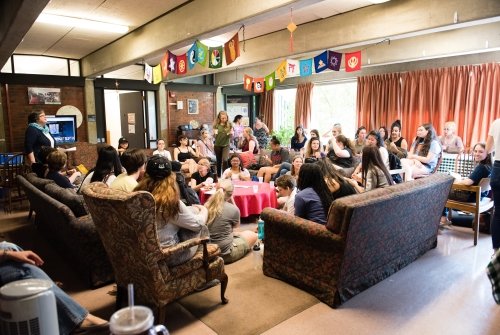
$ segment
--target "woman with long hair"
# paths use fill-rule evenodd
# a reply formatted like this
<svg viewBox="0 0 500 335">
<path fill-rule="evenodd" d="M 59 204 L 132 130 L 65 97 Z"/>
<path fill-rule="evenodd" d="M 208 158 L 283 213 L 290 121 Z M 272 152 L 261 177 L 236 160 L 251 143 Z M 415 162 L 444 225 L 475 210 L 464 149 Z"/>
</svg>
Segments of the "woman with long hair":
<svg viewBox="0 0 500 335">
<path fill-rule="evenodd" d="M 228 179 L 233 180 L 250 181 L 251 179 L 250 172 L 242 166 L 242 162 L 238 154 L 232 154 L 229 159 L 230 167 L 225 170 L 222 175 L 220 179 Z"/>
<path fill-rule="evenodd" d="M 355 138 L 352 143 L 353 153 L 357 156 L 361 156 L 363 147 L 365 146 L 366 142 L 366 140 L 367 130 L 365 126 L 360 126 L 357 130 L 355 134 Z"/>
<path fill-rule="evenodd" d="M 306 163 L 301 166 L 297 183 L 298 191 L 295 197 L 294 208 L 295 206 L 295 215 L 299 217 L 313 221 L 320 224 L 326 224 L 327 220 L 327 214 L 330 206 L 333 200 L 332 194 L 329 190 L 321 170 L 317 163 Z"/>
<path fill-rule="evenodd" d="M 197 142 L 196 145 L 198 156 L 202 158 L 205 158 L 212 162 L 216 162 L 216 158 L 213 141 L 209 131 L 209 130 L 205 128 L 203 129 L 202 129 L 200 134 L 200 138 Z"/>
<path fill-rule="evenodd" d="M 401 120 L 397 120 L 392 123 L 390 136 L 385 142 L 387 148 L 389 152 L 393 153 L 395 155 L 399 158 L 405 158 L 407 155 L 408 145 L 407 141 L 401 136 L 402 127 L 401 129 Z"/>
<path fill-rule="evenodd" d="M 301 126 L 297 126 L 295 130 L 295 132 L 291 139 L 291 143 L 290 146 L 291 150 L 297 151 L 301 151 L 304 147 L 306 143 L 307 139 L 307 138 L 304 133 L 304 128 Z"/>
<path fill-rule="evenodd" d="M 401 163 L 404 171 L 405 171 L 405 180 L 410 180 L 417 177 L 427 176 L 433 172 L 437 164 L 442 152 L 441 146 L 436 136 L 436 133 L 431 123 L 425 123 L 417 128 L 417 135 L 407 155 L 407 158 L 401 159 Z"/>
<path fill-rule="evenodd" d="M 291 169 L 285 174 L 291 176 L 296 180 L 298 179 L 298 175 L 300 171 L 301 166 L 303 165 L 304 161 L 303 157 L 299 155 L 296 155 L 293 159 L 291 165 Z"/>
<path fill-rule="evenodd" d="M 322 148 L 321 143 L 319 138 L 312 138 L 311 140 L 307 142 L 307 145 L 305 150 L 304 157 L 307 160 L 313 161 L 325 157 L 325 154 Z"/>
<path fill-rule="evenodd" d="M 214 149 L 216 157 L 217 165 L 217 172 L 220 177 L 223 171 L 227 166 L 227 159 L 229 155 L 229 145 L 231 137 L 234 133 L 233 127 L 231 123 L 228 118 L 228 115 L 226 111 L 220 111 L 214 121 L 213 125 L 213 129 L 215 137 Z"/>
<path fill-rule="evenodd" d="M 191 176 L 197 169 L 197 164 L 194 158 L 198 158 L 198 154 L 196 152 L 189 144 L 189 138 L 185 135 L 179 135 L 178 139 L 179 145 L 175 148 L 173 152 L 174 156 L 174 161 L 182 163 L 181 170 L 188 170 Z"/>
<path fill-rule="evenodd" d="M 343 135 L 337 135 L 333 141 L 330 149 L 327 155 L 331 161 L 338 169 L 343 168 L 350 168 L 354 166 L 353 155 L 354 149 L 351 142 Z"/>
<path fill-rule="evenodd" d="M 243 131 L 243 140 L 241 148 L 241 152 L 246 152 L 256 154 L 259 152 L 259 148 L 258 141 L 254 134 L 253 130 L 249 127 L 245 127 Z"/>
<path fill-rule="evenodd" d="M 117 176 L 123 172 L 123 170 L 118 153 L 116 149 L 110 145 L 105 145 L 98 148 L 98 156 L 95 167 L 89 171 L 89 173 L 85 177 L 80 186 L 78 192 L 80 192 L 83 188 L 85 186 L 92 182 L 96 182 L 97 181 L 105 183 L 110 186 Z"/>
<path fill-rule="evenodd" d="M 241 147 L 241 144 L 243 140 L 243 131 L 245 127 L 242 122 L 243 116 L 239 114 L 234 117 L 233 122 L 233 132 L 232 142 L 234 149 L 237 149 Z"/>
<path fill-rule="evenodd" d="M 319 160 L 317 163 L 321 170 L 324 177 L 325 182 L 332 196 L 332 201 L 339 198 L 357 193 L 356 188 L 352 186 L 348 179 L 344 178 L 338 171 L 330 160 L 326 159 Z"/>
<path fill-rule="evenodd" d="M 379 133 L 381 137 L 384 142 L 388 139 L 388 134 L 389 136 L 386 126 L 381 126 L 378 130 Z"/>
<path fill-rule="evenodd" d="M 169 247 L 190 239 L 208 235 L 208 230 L 205 224 L 208 216 L 208 211 L 203 205 L 196 205 L 186 206 L 180 199 L 180 192 L 176 180 L 176 174 L 172 170 L 171 163 L 165 157 L 159 156 L 154 156 L 147 162 L 146 173 L 144 177 L 135 188 L 134 191 L 148 191 L 153 195 L 157 208 L 157 214 L 156 219 L 158 238 L 162 247 Z M 171 259 L 168 265 L 173 266 L 183 263 L 192 258 L 196 252 L 198 245 L 178 253 L 175 260 Z"/>
<path fill-rule="evenodd" d="M 234 262 L 244 257 L 250 250 L 257 240 L 257 234 L 249 230 L 235 232 L 234 229 L 240 226 L 240 211 L 234 204 L 232 198 L 234 187 L 230 180 L 221 180 L 215 193 L 208 200 L 205 205 L 208 211 L 207 225 L 210 233 L 210 241 L 218 245 L 221 250 L 221 256 L 226 264 Z"/>
<path fill-rule="evenodd" d="M 266 124 L 263 121 L 261 117 L 256 117 L 255 120 L 253 129 L 255 136 L 257 139 L 259 148 L 266 148 L 268 144 L 270 131 Z"/>
<path fill-rule="evenodd" d="M 362 175 L 360 179 L 357 175 L 353 177 L 353 181 L 351 184 L 356 188 L 358 192 L 363 192 L 378 188 L 386 187 L 393 184 L 393 180 L 389 172 L 382 159 L 379 149 L 375 146 L 367 146 L 363 148 L 362 159 Z M 358 183 L 362 183 L 363 187 L 360 187 Z"/>
</svg>

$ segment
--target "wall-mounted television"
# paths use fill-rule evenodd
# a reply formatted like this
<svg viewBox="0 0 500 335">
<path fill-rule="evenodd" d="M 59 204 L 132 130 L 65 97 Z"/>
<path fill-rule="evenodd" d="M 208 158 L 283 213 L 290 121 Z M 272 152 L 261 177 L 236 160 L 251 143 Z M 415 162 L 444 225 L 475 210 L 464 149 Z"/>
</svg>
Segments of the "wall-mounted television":
<svg viewBox="0 0 500 335">
<path fill-rule="evenodd" d="M 47 115 L 46 117 L 49 130 L 58 145 L 60 144 L 73 143 L 77 141 L 77 125 L 76 116 L 72 115 Z"/>
</svg>

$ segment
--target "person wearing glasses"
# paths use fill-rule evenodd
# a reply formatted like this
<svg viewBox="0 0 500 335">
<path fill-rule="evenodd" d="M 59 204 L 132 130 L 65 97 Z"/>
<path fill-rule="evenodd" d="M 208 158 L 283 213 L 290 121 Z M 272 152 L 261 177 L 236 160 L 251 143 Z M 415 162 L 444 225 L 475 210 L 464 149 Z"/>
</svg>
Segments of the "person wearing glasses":
<svg viewBox="0 0 500 335">
<path fill-rule="evenodd" d="M 456 123 L 452 121 L 447 121 L 444 126 L 444 134 L 439 139 L 441 145 L 444 152 L 449 153 L 461 153 L 464 149 L 464 145 L 461 138 L 455 134 L 456 128 Z"/>
<path fill-rule="evenodd" d="M 27 160 L 26 161 L 29 166 L 36 162 L 41 162 L 41 148 L 45 146 L 55 148 L 55 140 L 50 133 L 47 125 L 47 121 L 45 113 L 42 109 L 29 114 L 28 119 L 28 126 L 25 133 L 25 152 Z"/>
<path fill-rule="evenodd" d="M 280 209 L 292 215 L 296 214 L 295 213 L 295 208 L 294 204 L 297 191 L 295 178 L 290 175 L 283 175 L 276 179 L 275 184 L 276 188 L 275 188 L 277 195 L 279 199 L 283 199 L 283 207 Z"/>
<path fill-rule="evenodd" d="M 225 170 L 222 175 L 221 180 L 228 179 L 235 181 L 239 180 L 244 181 L 251 181 L 251 176 L 249 171 L 243 167 L 242 162 L 238 154 L 232 154 L 229 159 L 229 163 L 230 167 Z"/>
</svg>

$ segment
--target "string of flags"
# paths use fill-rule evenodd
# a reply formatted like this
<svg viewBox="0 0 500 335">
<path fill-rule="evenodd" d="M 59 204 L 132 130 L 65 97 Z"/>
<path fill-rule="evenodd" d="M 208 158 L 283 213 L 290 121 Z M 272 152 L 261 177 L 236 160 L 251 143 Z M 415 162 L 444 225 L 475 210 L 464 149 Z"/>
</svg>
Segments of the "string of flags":
<svg viewBox="0 0 500 335">
<path fill-rule="evenodd" d="M 217 69 L 222 67 L 223 59 L 225 59 L 226 65 L 230 65 L 240 56 L 238 31 L 233 37 L 221 46 L 209 47 L 203 43 L 197 40 L 193 44 L 187 52 L 181 55 L 177 55 L 168 50 L 166 52 L 159 64 L 153 67 L 146 63 L 144 67 L 144 79 L 150 83 L 157 84 L 167 77 L 168 73 L 180 75 L 186 74 L 188 70 L 192 70 L 197 63 L 203 67 L 207 66 L 212 69 Z"/>
<path fill-rule="evenodd" d="M 331 50 L 327 50 L 314 57 L 303 60 L 297 60 L 289 59 L 283 60 L 273 72 L 264 77 L 254 77 L 244 74 L 243 85 L 245 90 L 260 93 L 274 89 L 276 85 L 276 78 L 282 83 L 287 77 L 304 76 L 309 76 L 315 73 L 319 73 L 327 70 L 340 71 L 343 55 L 345 59 L 345 72 L 353 72 L 361 69 L 361 50 L 345 54 Z"/>
</svg>

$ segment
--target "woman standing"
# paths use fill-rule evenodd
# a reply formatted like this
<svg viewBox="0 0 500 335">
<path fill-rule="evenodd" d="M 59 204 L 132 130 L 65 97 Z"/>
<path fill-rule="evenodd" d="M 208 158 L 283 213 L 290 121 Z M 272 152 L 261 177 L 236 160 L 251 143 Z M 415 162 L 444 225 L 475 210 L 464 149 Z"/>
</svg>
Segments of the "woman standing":
<svg viewBox="0 0 500 335">
<path fill-rule="evenodd" d="M 363 148 L 362 159 L 362 174 L 360 179 L 358 175 L 354 175 L 352 185 L 356 188 L 358 192 L 363 192 L 378 188 L 386 187 L 393 184 L 393 180 L 389 172 L 382 159 L 379 149 L 375 146 L 367 146 Z M 362 184 L 364 186 L 360 187 L 358 183 Z"/>
<path fill-rule="evenodd" d="M 147 162 L 146 173 L 144 177 L 135 188 L 134 191 L 147 191 L 153 194 L 156 204 L 157 212 L 156 221 L 158 238 L 162 247 L 169 247 L 190 239 L 208 235 L 208 230 L 205 224 L 208 216 L 208 211 L 203 205 L 196 205 L 186 206 L 180 199 L 180 194 L 176 179 L 176 175 L 172 170 L 171 163 L 165 157 L 159 156 L 154 156 Z M 171 259 L 168 265 L 173 266 L 183 263 L 192 258 L 196 252 L 198 245 L 178 253 L 176 259 Z"/>
<path fill-rule="evenodd" d="M 397 120 L 392 123 L 391 128 L 391 135 L 385 142 L 387 148 L 389 152 L 393 153 L 395 155 L 399 158 L 404 158 L 407 156 L 408 144 L 406 140 L 401 136 L 401 124 L 400 120 Z"/>
<path fill-rule="evenodd" d="M 234 148 L 236 149 L 240 148 L 242 140 L 243 140 L 243 131 L 245 127 L 242 123 L 242 120 L 243 116 L 238 114 L 234 117 L 233 122 L 233 129 L 234 133 L 232 139 Z"/>
<path fill-rule="evenodd" d="M 302 126 L 297 126 L 299 127 L 296 127 L 294 136 L 291 139 L 291 150 L 298 152 L 302 150 L 306 144 L 307 138 L 304 134 L 304 130 Z"/>
<path fill-rule="evenodd" d="M 230 180 L 221 180 L 218 190 L 208 200 L 204 205 L 208 210 L 208 217 L 207 224 L 210 234 L 210 242 L 218 245 L 221 250 L 221 256 L 226 264 L 232 263 L 244 257 L 250 250 L 257 240 L 257 234 L 249 230 L 234 232 L 234 228 L 240 227 L 240 210 L 233 204 L 232 197 L 234 187 Z"/>
<path fill-rule="evenodd" d="M 259 148 L 265 148 L 267 147 L 269 138 L 268 137 L 270 132 L 267 126 L 263 122 L 261 118 L 257 117 L 255 119 L 254 128 L 254 132 L 255 136 L 258 140 Z"/>
<path fill-rule="evenodd" d="M 167 158 L 170 162 L 172 160 L 171 155 L 169 151 L 165 149 L 165 141 L 162 139 L 158 139 L 157 142 L 157 148 L 154 152 L 153 150 L 153 155 L 160 155 Z"/>
<path fill-rule="evenodd" d="M 179 146 L 174 149 L 174 161 L 178 161 L 178 162 L 182 163 L 181 170 L 189 170 L 190 175 L 194 173 L 197 169 L 197 162 L 193 159 L 198 157 L 198 154 L 188 145 L 189 141 L 186 135 L 179 135 L 178 140 Z"/>
<path fill-rule="evenodd" d="M 229 155 L 229 145 L 230 139 L 234 132 L 231 122 L 230 123 L 228 119 L 228 115 L 226 111 L 220 111 L 217 116 L 214 122 L 213 126 L 215 138 L 214 150 L 215 152 L 217 163 L 217 172 L 220 177 L 222 174 L 222 170 L 227 168 L 227 159 Z"/>
<path fill-rule="evenodd" d="M 47 124 L 46 116 L 44 110 L 38 110 L 40 111 L 35 111 L 29 114 L 28 119 L 28 126 L 25 133 L 25 153 L 27 156 L 27 164 L 30 165 L 36 162 L 41 162 L 40 155 L 41 150 L 42 146 L 45 146 L 55 148 L 55 140 L 50 133 Z"/>
<path fill-rule="evenodd" d="M 493 193 L 494 207 L 494 215 L 491 224 L 491 232 L 493 248 L 495 252 L 500 248 L 500 119 L 497 119 L 491 124 L 486 144 L 486 152 L 489 153 L 494 150 L 495 151 L 493 168 L 491 175 L 491 182 L 490 182 Z"/>
<path fill-rule="evenodd" d="M 251 179 L 250 172 L 246 169 L 243 166 L 240 157 L 236 154 L 232 154 L 229 159 L 230 164 L 231 166 L 224 171 L 221 178 L 219 179 L 226 179 L 246 181 L 250 181 Z"/>
</svg>

